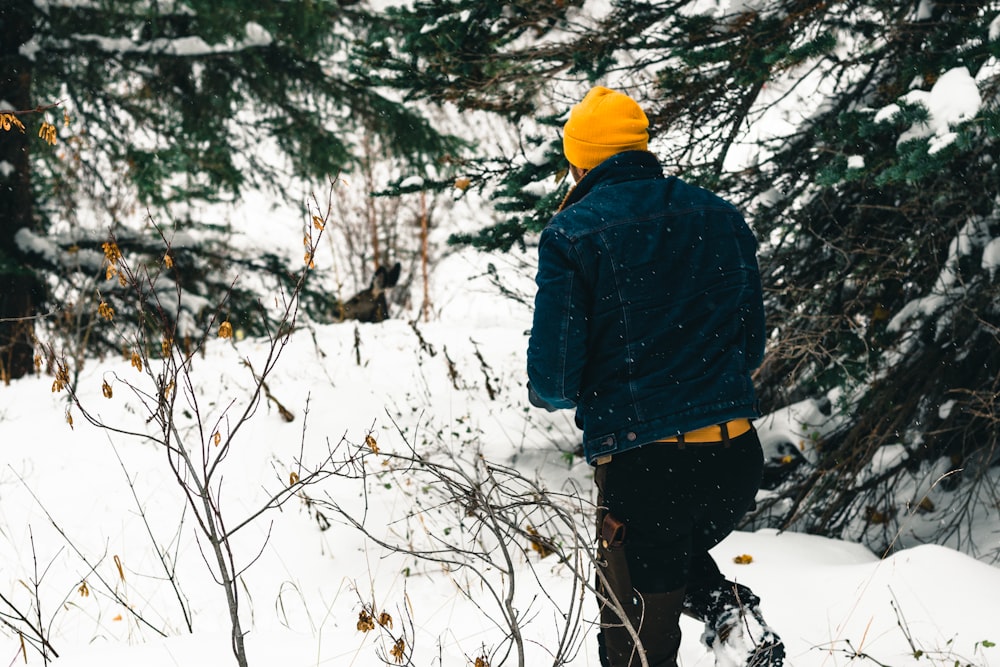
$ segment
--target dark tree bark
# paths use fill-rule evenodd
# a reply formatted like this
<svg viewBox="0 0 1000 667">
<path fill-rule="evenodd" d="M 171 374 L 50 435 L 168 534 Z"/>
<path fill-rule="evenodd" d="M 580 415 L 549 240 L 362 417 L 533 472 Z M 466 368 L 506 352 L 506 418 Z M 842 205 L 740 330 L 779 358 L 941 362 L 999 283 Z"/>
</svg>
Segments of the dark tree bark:
<svg viewBox="0 0 1000 667">
<path fill-rule="evenodd" d="M 32 224 L 32 201 L 28 155 L 30 134 L 11 127 L 9 131 L 0 131 L 0 377 L 4 382 L 24 376 L 32 370 L 34 353 L 32 317 L 42 299 L 42 285 L 31 269 L 26 266 L 15 241 L 16 232 Z M 0 7 L 0 108 L 18 110 L 30 109 L 31 61 L 20 53 L 20 47 L 31 39 L 33 33 L 32 20 L 33 4 L 31 0 L 5 0 Z"/>
</svg>

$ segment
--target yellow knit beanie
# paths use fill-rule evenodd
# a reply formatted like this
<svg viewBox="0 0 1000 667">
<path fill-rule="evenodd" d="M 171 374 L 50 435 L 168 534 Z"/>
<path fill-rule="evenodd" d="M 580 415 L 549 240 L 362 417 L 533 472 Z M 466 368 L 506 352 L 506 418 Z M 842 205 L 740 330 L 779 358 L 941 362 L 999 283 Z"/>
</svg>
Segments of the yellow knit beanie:
<svg viewBox="0 0 1000 667">
<path fill-rule="evenodd" d="M 597 85 L 589 91 L 582 101 L 571 109 L 570 116 L 563 129 L 563 141 L 564 153 L 570 164 L 582 169 L 591 169 L 613 155 L 628 150 L 646 150 L 648 142 L 648 120 L 640 106 L 628 95 Z"/>
</svg>

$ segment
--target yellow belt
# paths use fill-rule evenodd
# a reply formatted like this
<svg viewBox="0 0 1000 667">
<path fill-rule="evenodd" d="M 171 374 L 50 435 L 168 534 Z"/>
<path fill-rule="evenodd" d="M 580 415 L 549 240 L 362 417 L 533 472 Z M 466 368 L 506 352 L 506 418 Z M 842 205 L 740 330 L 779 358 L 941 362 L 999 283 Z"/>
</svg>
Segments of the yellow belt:
<svg viewBox="0 0 1000 667">
<path fill-rule="evenodd" d="M 720 425 L 712 425 L 704 427 L 679 435 L 661 439 L 656 442 L 697 443 L 718 443 L 744 434 L 752 428 L 749 419 L 735 419 Z M 722 433 L 725 426 L 726 434 Z"/>
<path fill-rule="evenodd" d="M 720 425 L 712 425 L 700 428 L 677 436 L 673 436 L 655 441 L 660 442 L 678 443 L 679 447 L 683 448 L 686 444 L 713 444 L 725 442 L 728 447 L 728 441 L 750 431 L 752 427 L 750 420 L 743 418 L 732 420 Z M 598 457 L 594 463 L 599 466 L 609 463 L 614 456 L 609 454 Z"/>
</svg>

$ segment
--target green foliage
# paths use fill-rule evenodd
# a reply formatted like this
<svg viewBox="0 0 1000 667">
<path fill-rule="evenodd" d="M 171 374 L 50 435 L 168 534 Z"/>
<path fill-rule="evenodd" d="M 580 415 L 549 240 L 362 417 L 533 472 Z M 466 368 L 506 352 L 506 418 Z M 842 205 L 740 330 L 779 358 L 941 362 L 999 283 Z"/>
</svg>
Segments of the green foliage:
<svg viewBox="0 0 1000 667">
<path fill-rule="evenodd" d="M 557 210 L 568 192 L 566 184 L 567 171 L 559 142 L 546 142 L 542 137 L 529 137 L 524 140 L 544 151 L 536 160 L 511 164 L 504 173 L 503 179 L 492 193 L 495 211 L 508 216 L 502 221 L 475 234 L 455 235 L 449 240 L 456 244 L 468 244 L 483 250 L 508 250 L 515 245 L 523 247 L 525 233 L 539 232 Z M 534 186 L 540 182 L 560 178 L 561 186 L 541 194 Z"/>
<path fill-rule="evenodd" d="M 475 0 L 453 0 L 444 2 L 415 2 L 412 6 L 388 8 L 370 34 L 366 44 L 359 45 L 359 75 L 367 73 L 369 85 L 382 85 L 406 90 L 410 98 L 454 103 L 461 109 L 487 109 L 513 118 L 533 111 L 532 99 L 544 82 L 546 76 L 567 66 L 570 53 L 560 53 L 558 64 L 520 57 L 519 41 L 544 34 L 558 27 L 566 27 L 564 16 L 568 8 L 581 5 L 580 0 L 551 0 L 486 3 Z"/>
<path fill-rule="evenodd" d="M 657 152 L 666 166 L 690 181 L 716 189 L 745 210 L 761 240 L 761 262 L 770 326 L 776 333 L 758 381 L 765 411 L 806 398 L 830 399 L 842 426 L 821 443 L 822 459 L 784 490 L 793 500 L 774 521 L 835 534 L 858 524 L 859 511 L 882 486 L 859 487 L 862 472 L 879 446 L 901 440 L 914 443 L 908 465 L 939 457 L 960 462 L 979 447 L 996 447 L 996 400 L 1000 318 L 998 282 L 981 269 L 985 243 L 1000 235 L 996 197 L 1000 83 L 996 66 L 1000 41 L 986 39 L 999 10 L 987 0 L 958 3 L 898 3 L 887 0 L 852 0 L 837 3 L 783 0 L 727 13 L 717 3 L 617 1 L 599 18 L 583 16 L 561 3 L 541 3 L 548 23 L 530 23 L 516 10 L 477 17 L 489 23 L 462 24 L 463 2 L 420 3 L 397 11 L 380 42 L 378 67 L 399 75 L 381 80 L 412 96 L 510 115 L 547 115 L 553 144 L 545 160 L 511 159 L 495 178 L 496 210 L 506 216 L 487 230 L 454 239 L 488 249 L 523 245 L 559 204 L 557 194 L 541 195 L 531 186 L 559 171 L 557 110 L 564 110 L 594 82 L 626 89 L 644 104 Z M 949 136 L 933 136 L 931 111 L 907 92 L 931 92 L 942 75 L 962 67 L 975 79 L 983 102 L 975 116 L 952 124 Z M 903 473 L 896 468 L 881 478 L 886 485 Z M 932 407 L 956 401 L 945 417 Z M 897 110 L 890 117 L 877 113 L 891 104 Z M 409 39 L 398 30 L 430 33 Z M 764 129 L 762 139 L 746 130 Z"/>
<path fill-rule="evenodd" d="M 204 175 L 205 190 L 238 192 L 247 183 L 281 188 L 289 178 L 279 161 L 266 159 L 259 146 L 271 142 L 292 161 L 295 173 L 313 179 L 351 170 L 354 163 L 351 131 L 362 125 L 387 137 L 387 145 L 406 157 L 431 158 L 449 150 L 449 141 L 441 137 L 411 111 L 354 82 L 349 72 L 335 64 L 335 55 L 350 48 L 352 34 L 365 34 L 370 18 L 331 1 L 288 2 L 273 0 L 253 4 L 196 0 L 175 3 L 170 7 L 132 0 L 101 5 L 56 5 L 39 17 L 38 38 L 41 53 L 34 76 L 35 97 L 59 98 L 63 89 L 70 91 L 69 108 L 92 134 L 106 138 L 93 148 L 107 153 L 109 161 L 134 165 L 143 201 L 161 203 L 189 196 L 183 185 L 164 193 L 158 186 L 174 174 Z"/>
<path fill-rule="evenodd" d="M 79 246 L 92 251 L 112 228 L 136 264 L 158 263 L 163 252 L 158 238 L 150 238 L 145 211 L 161 226 L 187 229 L 196 240 L 178 248 L 176 275 L 190 303 L 228 299 L 231 309 L 249 320 L 257 318 L 257 289 L 288 284 L 288 258 L 278 258 L 268 246 L 242 255 L 229 244 L 230 229 L 209 218 L 177 218 L 175 211 L 190 211 L 197 202 L 235 201 L 247 188 L 262 188 L 280 197 L 300 197 L 305 183 L 325 188 L 328 180 L 358 168 L 363 135 L 377 135 L 386 157 L 421 166 L 439 161 L 461 150 L 462 142 L 438 132 L 422 114 L 372 87 L 351 69 L 349 50 L 381 24 L 354 3 L 331 0 L 181 0 L 164 4 L 139 0 L 100 0 L 86 3 L 25 3 L 31 38 L 30 101 L 20 102 L 23 109 L 58 100 L 59 108 L 43 116 L 61 127 L 58 146 L 33 148 L 24 179 L 43 229 L 37 230 L 55 251 L 38 254 L 5 248 L 25 270 L 49 277 L 51 310 L 75 307 L 95 298 L 94 267 L 66 261 Z M 246 271 L 238 285 L 218 260 L 226 254 Z M 98 230 L 84 227 L 76 210 L 94 209 Z M 0 43 L 14 43 L 14 36 L 2 34 L 16 25 L 0 20 Z M 247 333 L 260 333 L 269 325 L 259 320 Z M 0 317 L 32 314 L 0 312 Z"/>
</svg>

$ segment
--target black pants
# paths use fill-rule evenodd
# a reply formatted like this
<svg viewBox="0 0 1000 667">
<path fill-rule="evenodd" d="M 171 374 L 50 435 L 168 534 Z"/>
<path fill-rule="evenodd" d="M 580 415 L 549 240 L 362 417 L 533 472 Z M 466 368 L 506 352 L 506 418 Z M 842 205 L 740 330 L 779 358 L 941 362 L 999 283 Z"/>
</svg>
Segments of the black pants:
<svg viewBox="0 0 1000 667">
<path fill-rule="evenodd" d="M 724 578 L 708 551 L 728 535 L 751 506 L 761 480 L 763 461 L 760 442 L 753 430 L 731 440 L 730 444 L 654 443 L 614 456 L 611 462 L 597 467 L 595 478 L 598 489 L 598 561 L 602 564 L 597 587 L 601 594 L 619 601 L 622 607 L 616 611 L 612 605 L 602 604 L 602 630 L 600 638 L 603 664 L 609 667 L 631 667 L 641 664 L 635 654 L 635 644 L 620 618 L 623 611 L 636 630 L 651 667 L 674 667 L 680 640 L 679 619 L 686 597 L 702 598 L 723 584 Z M 609 539 L 607 515 L 624 525 L 624 540 L 619 544 Z"/>
</svg>

